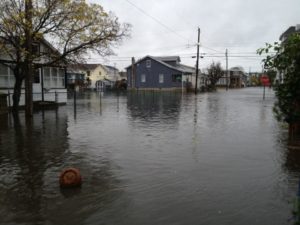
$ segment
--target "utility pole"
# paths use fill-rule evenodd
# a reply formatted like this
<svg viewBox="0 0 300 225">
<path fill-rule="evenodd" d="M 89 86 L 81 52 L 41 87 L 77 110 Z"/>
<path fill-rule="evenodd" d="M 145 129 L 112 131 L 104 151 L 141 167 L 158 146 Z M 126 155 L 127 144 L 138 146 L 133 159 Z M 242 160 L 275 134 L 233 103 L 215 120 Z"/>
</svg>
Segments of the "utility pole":
<svg viewBox="0 0 300 225">
<path fill-rule="evenodd" d="M 229 73 L 228 68 L 228 50 L 227 48 L 225 53 L 226 61 L 226 91 L 228 91 L 228 75 L 229 77 L 228 71 Z"/>
<path fill-rule="evenodd" d="M 249 71 L 248 76 L 249 85 L 252 86 L 252 80 L 251 71 L 251 67 L 249 67 Z"/>
<path fill-rule="evenodd" d="M 135 87 L 135 67 L 134 69 L 135 65 L 135 59 L 133 56 L 132 58 L 131 73 L 131 85 L 132 91 Z"/>
<path fill-rule="evenodd" d="M 199 71 L 198 66 L 199 68 L 199 55 L 200 39 L 200 28 L 198 28 L 198 34 L 197 49 L 197 54 L 196 69 L 196 77 L 195 90 L 195 94 L 197 94 L 198 84 L 198 77 Z"/>
<path fill-rule="evenodd" d="M 263 100 L 265 100 L 265 83 L 263 82 L 262 81 L 263 85 Z M 265 76 L 264 75 L 264 65 L 262 65 L 262 73 L 261 77 Z"/>
<path fill-rule="evenodd" d="M 114 63 L 114 75 L 115 83 L 117 81 L 116 70 L 116 63 Z"/>
</svg>

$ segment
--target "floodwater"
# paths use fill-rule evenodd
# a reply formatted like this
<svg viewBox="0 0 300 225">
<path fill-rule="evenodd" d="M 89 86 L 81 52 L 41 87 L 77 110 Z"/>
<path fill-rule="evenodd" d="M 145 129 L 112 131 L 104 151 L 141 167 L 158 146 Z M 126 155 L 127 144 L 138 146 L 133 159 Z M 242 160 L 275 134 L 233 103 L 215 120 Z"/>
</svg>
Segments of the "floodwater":
<svg viewBox="0 0 300 225">
<path fill-rule="evenodd" d="M 76 109 L 71 96 L 67 105 L 58 109 L 35 113 L 32 122 L 25 121 L 24 114 L 20 113 L 19 121 L 13 120 L 10 116 L 0 117 L 0 224 L 20 224 L 24 225 L 41 224 L 51 225 L 56 224 L 72 225 L 77 224 L 97 225 L 101 224 L 156 225 L 204 225 L 293 224 L 293 207 L 296 196 L 300 171 L 300 153 L 286 147 L 287 132 L 285 127 L 278 123 L 273 116 L 274 93 L 268 88 L 264 102 L 261 88 L 247 88 L 236 90 L 221 90 L 216 93 L 207 93 L 196 96 L 177 93 L 165 93 L 149 92 L 110 94 L 89 93 L 79 94 Z M 62 169 L 70 166 L 80 168 L 83 178 L 82 188 L 71 190 L 60 190 L 58 182 L 59 173 Z"/>
</svg>

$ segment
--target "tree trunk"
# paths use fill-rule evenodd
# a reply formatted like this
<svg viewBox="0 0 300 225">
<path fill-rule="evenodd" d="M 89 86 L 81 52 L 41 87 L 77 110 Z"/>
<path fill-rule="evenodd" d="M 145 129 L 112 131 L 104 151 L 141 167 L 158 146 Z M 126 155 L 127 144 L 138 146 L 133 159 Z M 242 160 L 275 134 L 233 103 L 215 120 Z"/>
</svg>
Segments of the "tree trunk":
<svg viewBox="0 0 300 225">
<path fill-rule="evenodd" d="M 25 75 L 25 92 L 26 90 L 25 97 L 25 111 L 26 117 L 32 117 L 33 113 L 33 106 L 32 85 L 33 66 L 32 53 L 33 55 L 32 46 L 32 11 L 33 7 L 32 4 L 32 0 L 29 0 L 25 1 L 25 18 L 26 22 L 25 35 L 25 39 L 26 51 L 27 53 L 25 57 L 24 73 Z"/>
<path fill-rule="evenodd" d="M 27 62 L 27 65 L 25 65 L 25 69 L 26 68 L 24 72 L 25 72 L 25 111 L 26 117 L 31 117 L 33 114 L 33 98 L 32 93 L 33 95 L 32 84 L 32 64 L 31 62 Z"/>
<path fill-rule="evenodd" d="M 19 76 L 15 76 L 16 78 L 14 87 L 13 100 L 13 111 L 16 115 L 18 112 L 19 108 L 19 104 L 21 95 L 21 91 L 22 83 L 23 79 L 20 79 Z"/>
</svg>

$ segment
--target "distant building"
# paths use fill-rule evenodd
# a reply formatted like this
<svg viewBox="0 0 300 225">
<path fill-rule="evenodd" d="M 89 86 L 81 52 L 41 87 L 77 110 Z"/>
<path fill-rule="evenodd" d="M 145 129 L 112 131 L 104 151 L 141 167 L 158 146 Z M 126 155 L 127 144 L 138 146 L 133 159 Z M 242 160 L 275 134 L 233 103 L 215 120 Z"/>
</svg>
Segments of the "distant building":
<svg viewBox="0 0 300 225">
<path fill-rule="evenodd" d="M 172 56 L 156 57 L 148 55 L 139 60 L 126 68 L 127 74 L 127 80 L 128 88 L 133 89 L 141 89 L 148 90 L 146 89 L 169 90 L 184 89 L 192 86 L 195 81 L 195 68 L 181 64 L 180 63 L 180 56 Z M 201 79 L 198 80 L 199 84 Z"/>
<path fill-rule="evenodd" d="M 232 88 L 239 88 L 246 87 L 247 81 L 247 77 L 245 73 L 243 68 L 238 66 L 237 67 L 233 67 L 229 69 L 229 76 L 230 74 L 229 83 L 229 87 Z"/>
<path fill-rule="evenodd" d="M 295 25 L 297 26 L 291 26 L 284 32 L 280 35 L 279 40 L 283 43 L 285 42 L 290 35 L 296 33 L 300 33 L 300 24 Z"/>
<path fill-rule="evenodd" d="M 227 76 L 226 70 L 224 76 L 220 78 L 216 85 L 216 86 L 221 87 L 226 87 L 227 84 L 229 88 L 239 88 L 246 87 L 249 82 L 248 81 L 249 78 L 247 76 L 242 67 L 238 66 L 228 69 L 230 70 L 228 72 L 229 74 L 227 78 Z"/>
<path fill-rule="evenodd" d="M 78 87 L 84 88 L 87 86 L 86 75 L 86 70 L 87 68 L 83 65 L 85 64 L 72 64 L 74 65 L 69 65 L 67 69 L 67 84 L 68 88 L 73 89 L 74 89 L 75 86 L 80 86 Z"/>
<path fill-rule="evenodd" d="M 121 79 L 119 72 L 119 70 L 115 67 L 107 65 L 104 65 L 104 69 L 106 70 L 105 79 L 107 79 L 111 81 L 116 82 L 116 81 Z"/>
<path fill-rule="evenodd" d="M 123 79 L 127 80 L 127 73 L 124 71 L 120 71 L 122 72 L 119 72 L 120 79 L 123 80 Z"/>
<path fill-rule="evenodd" d="M 295 25 L 297 26 L 291 26 L 284 32 L 280 35 L 279 40 L 280 40 L 283 45 L 291 34 L 299 33 L 300 35 L 300 24 Z M 279 72 L 278 71 L 276 77 L 275 82 L 278 83 L 282 83 L 284 78 L 284 74 Z"/>
<path fill-rule="evenodd" d="M 262 72 L 250 72 L 246 75 L 248 75 L 248 80 L 247 84 L 248 82 L 247 86 L 256 86 L 260 85 L 261 81 L 260 83 L 260 79 L 263 74 Z"/>
<path fill-rule="evenodd" d="M 98 64 L 75 64 L 77 65 L 72 65 L 68 70 L 68 78 L 70 83 L 79 82 L 84 76 L 84 83 L 86 84 L 86 88 L 94 90 L 97 89 L 112 88 L 115 83 L 118 80 L 120 80 L 120 77 L 118 69 L 114 67 L 106 65 Z"/>
</svg>

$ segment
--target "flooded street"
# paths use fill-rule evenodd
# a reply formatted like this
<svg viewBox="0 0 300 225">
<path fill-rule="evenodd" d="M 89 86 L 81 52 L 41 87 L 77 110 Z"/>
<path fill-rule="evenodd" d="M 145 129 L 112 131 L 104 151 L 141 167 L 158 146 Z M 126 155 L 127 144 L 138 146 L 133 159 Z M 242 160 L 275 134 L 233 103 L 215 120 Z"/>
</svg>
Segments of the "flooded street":
<svg viewBox="0 0 300 225">
<path fill-rule="evenodd" d="M 20 113 L 20 121 L 15 121 L 9 116 L 0 118 L 0 224 L 48 224 L 62 224 L 69 225 L 78 224 L 97 225 L 101 224 L 160 225 L 201 224 L 205 225 L 278 224 L 293 224 L 292 213 L 300 172 L 300 153 L 286 148 L 287 131 L 273 116 L 274 93 L 270 90 L 266 90 L 266 100 L 262 100 L 263 89 L 259 88 L 240 89 L 195 95 L 176 93 L 141 92 L 137 93 L 104 94 L 100 99 L 99 93 L 91 93 L 79 94 L 76 109 L 71 96 L 67 105 L 55 110 L 35 113 L 32 123 L 26 123 L 23 112 Z M 69 166 L 80 168 L 83 178 L 83 184 L 80 189 L 70 190 L 60 190 L 58 180 L 59 174 L 62 169 Z"/>
</svg>

